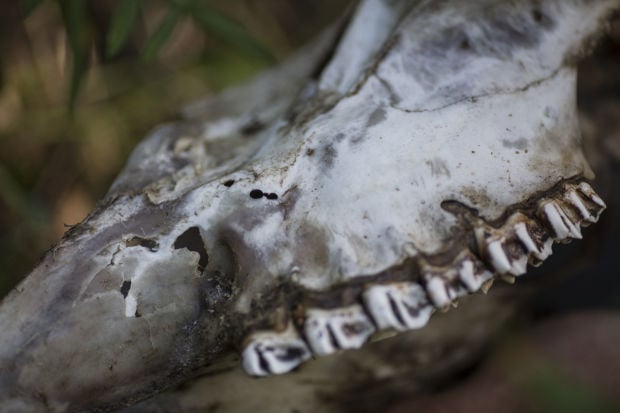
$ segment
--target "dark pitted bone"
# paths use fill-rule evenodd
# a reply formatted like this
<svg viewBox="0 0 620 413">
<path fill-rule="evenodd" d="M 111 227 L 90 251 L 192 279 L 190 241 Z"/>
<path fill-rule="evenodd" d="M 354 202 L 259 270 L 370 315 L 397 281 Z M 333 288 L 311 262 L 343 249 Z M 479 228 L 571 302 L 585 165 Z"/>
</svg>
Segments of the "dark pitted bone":
<svg viewBox="0 0 620 413">
<path fill-rule="evenodd" d="M 232 351 L 241 351 L 241 364 L 251 376 L 304 371 L 301 363 L 311 357 L 359 347 L 382 330 L 421 329 L 434 309 L 447 310 L 467 293 L 487 290 L 496 277 L 511 280 L 551 254 L 551 244 L 589 236 L 580 228 L 595 221 L 606 206 L 586 182 L 595 178 L 582 151 L 576 108 L 576 60 L 582 57 L 619 1 L 615 0 L 416 1 L 404 0 L 362 0 L 341 23 L 295 57 L 252 82 L 189 109 L 187 120 L 158 128 L 138 146 L 108 194 L 86 220 L 72 229 L 0 306 L 0 410 L 73 412 L 78 411 L 109 411 L 178 384 L 205 370 L 220 372 Z"/>
</svg>

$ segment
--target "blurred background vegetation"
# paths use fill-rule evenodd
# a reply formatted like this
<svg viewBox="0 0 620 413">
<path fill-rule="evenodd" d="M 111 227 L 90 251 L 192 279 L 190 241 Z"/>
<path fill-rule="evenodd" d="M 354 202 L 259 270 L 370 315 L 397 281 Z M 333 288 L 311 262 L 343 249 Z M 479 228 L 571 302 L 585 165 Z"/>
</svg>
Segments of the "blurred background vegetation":
<svg viewBox="0 0 620 413">
<path fill-rule="evenodd" d="M 0 298 L 34 266 L 35 261 L 72 225 L 79 223 L 104 194 L 134 146 L 156 125 L 175 118 L 179 108 L 184 104 L 238 82 L 281 60 L 289 53 L 310 39 L 338 16 L 350 0 L 23 0 L 3 2 L 0 21 Z"/>
</svg>

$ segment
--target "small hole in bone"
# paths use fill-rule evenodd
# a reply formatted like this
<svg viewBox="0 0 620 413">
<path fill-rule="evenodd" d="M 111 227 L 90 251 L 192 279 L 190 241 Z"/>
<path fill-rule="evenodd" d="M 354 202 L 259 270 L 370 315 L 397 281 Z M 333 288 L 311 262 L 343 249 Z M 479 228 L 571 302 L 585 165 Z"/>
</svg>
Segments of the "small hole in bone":
<svg viewBox="0 0 620 413">
<path fill-rule="evenodd" d="M 226 181 L 222 184 L 227 187 L 231 187 L 235 182 L 235 180 L 231 179 L 230 179 Z"/>
<path fill-rule="evenodd" d="M 265 126 L 263 123 L 256 119 L 254 119 L 242 127 L 241 132 L 244 136 L 247 136 L 252 135 L 258 132 L 264 128 Z"/>
<path fill-rule="evenodd" d="M 261 190 L 255 189 L 250 192 L 250 197 L 253 199 L 258 199 L 262 198 L 264 194 L 263 193 Z"/>
<path fill-rule="evenodd" d="M 270 200 L 277 200 L 278 198 L 277 194 L 273 193 L 268 193 L 270 194 L 264 194 L 265 197 Z"/>
<path fill-rule="evenodd" d="M 202 273 L 208 262 L 208 256 L 199 228 L 194 226 L 189 228 L 176 239 L 174 243 L 174 248 L 177 249 L 185 248 L 190 251 L 197 252 L 200 256 L 198 264 L 198 270 Z"/>
<path fill-rule="evenodd" d="M 121 286 L 120 291 L 124 298 L 126 298 L 130 290 L 131 286 L 131 282 L 129 279 L 128 281 L 124 281 Z"/>
<path fill-rule="evenodd" d="M 532 16 L 535 21 L 539 23 L 543 20 L 543 15 L 541 11 L 537 9 L 533 9 L 535 10 L 532 10 Z"/>
</svg>

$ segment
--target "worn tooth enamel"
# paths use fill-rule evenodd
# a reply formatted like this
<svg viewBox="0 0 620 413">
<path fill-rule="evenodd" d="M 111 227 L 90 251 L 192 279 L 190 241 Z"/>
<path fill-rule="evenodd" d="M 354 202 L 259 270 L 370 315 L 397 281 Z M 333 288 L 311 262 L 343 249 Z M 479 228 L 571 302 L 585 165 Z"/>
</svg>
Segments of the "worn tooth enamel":
<svg viewBox="0 0 620 413">
<path fill-rule="evenodd" d="M 579 188 L 582 193 L 588 197 L 592 202 L 596 204 L 603 209 L 605 209 L 606 205 L 604 201 L 600 198 L 589 184 L 585 182 L 581 182 L 579 185 Z"/>
<path fill-rule="evenodd" d="M 587 209 L 579 195 L 573 189 L 567 194 L 567 199 L 570 204 L 578 210 L 582 218 L 590 222 L 595 222 L 596 219 Z"/>
<path fill-rule="evenodd" d="M 433 303 L 437 308 L 444 308 L 448 306 L 452 301 L 448 295 L 448 291 L 446 287 L 445 281 L 439 277 L 431 277 L 427 282 L 426 286 L 429 297 Z"/>
<path fill-rule="evenodd" d="M 364 299 L 366 306 L 377 326 L 381 329 L 385 329 L 392 328 L 401 331 L 420 328 L 426 325 L 434 309 L 428 301 L 425 290 L 418 283 L 394 283 L 396 284 L 376 285 L 369 288 L 364 292 Z"/>
<path fill-rule="evenodd" d="M 545 241 L 544 242 L 542 247 L 541 252 L 539 255 L 539 259 L 543 260 L 547 258 L 552 254 L 553 250 L 552 251 L 553 244 L 553 240 L 554 239 L 550 238 Z"/>
<path fill-rule="evenodd" d="M 509 272 L 513 275 L 517 276 L 525 274 L 527 272 L 528 254 L 524 254 L 518 258 L 513 260 L 511 268 Z"/>
<path fill-rule="evenodd" d="M 579 227 L 573 224 L 558 204 L 554 201 L 550 201 L 543 205 L 543 211 L 549 223 L 555 232 L 557 239 L 562 240 L 569 237 L 580 239 L 582 238 Z"/>
<path fill-rule="evenodd" d="M 517 236 L 519 240 L 529 253 L 533 254 L 538 258 L 543 260 L 542 256 L 543 250 L 539 249 L 536 243 L 530 235 L 525 223 L 521 222 L 516 224 L 514 228 Z"/>
<path fill-rule="evenodd" d="M 562 220 L 558 210 L 552 202 L 550 202 L 544 205 L 543 210 L 546 216 L 549 223 L 554 231 L 557 238 L 562 239 L 568 237 L 569 231 Z"/>
<path fill-rule="evenodd" d="M 339 349 L 352 349 L 361 347 L 372 333 L 376 330 L 360 305 L 354 305 L 352 306 L 330 310 L 318 309 L 309 309 L 306 313 L 307 317 L 304 326 L 304 332 L 310 346 L 315 354 L 320 355 L 327 355 L 333 353 Z"/>
<path fill-rule="evenodd" d="M 491 272 L 485 270 L 477 274 L 475 266 L 473 261 L 469 259 L 464 260 L 459 269 L 459 277 L 461 281 L 470 292 L 475 292 L 479 290 L 486 281 L 492 279 L 493 275 Z"/>
<path fill-rule="evenodd" d="M 249 339 L 249 342 L 244 349 L 242 353 L 242 364 L 244 369 L 248 374 L 256 376 L 265 376 L 271 374 L 282 374 L 290 371 L 311 357 L 311 353 L 305 343 L 298 335 L 291 324 L 285 331 L 281 332 L 270 331 L 254 333 Z"/>
<path fill-rule="evenodd" d="M 467 288 L 470 292 L 474 292 L 478 290 L 483 282 L 480 278 L 475 276 L 474 269 L 474 263 L 470 260 L 465 260 L 462 264 L 459 273 L 459 277 L 461 281 Z"/>
<path fill-rule="evenodd" d="M 562 219 L 566 226 L 569 230 L 569 235 L 573 238 L 578 239 L 582 239 L 582 235 L 580 226 L 580 222 L 574 222 L 567 214 L 560 205 L 556 204 L 556 207 Z"/>
<path fill-rule="evenodd" d="M 506 254 L 502 245 L 503 238 L 502 240 L 496 240 L 489 243 L 487 247 L 487 250 L 491 263 L 498 273 L 506 273 L 510 271 L 512 267 L 511 263 Z"/>
</svg>

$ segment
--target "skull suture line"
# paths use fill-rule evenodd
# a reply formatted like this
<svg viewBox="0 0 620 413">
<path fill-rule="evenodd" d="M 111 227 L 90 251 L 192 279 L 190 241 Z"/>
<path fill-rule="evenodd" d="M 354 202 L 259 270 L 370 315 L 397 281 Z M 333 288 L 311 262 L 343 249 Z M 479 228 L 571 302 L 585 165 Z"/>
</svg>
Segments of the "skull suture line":
<svg viewBox="0 0 620 413">
<path fill-rule="evenodd" d="M 253 376 L 287 372 L 312 357 L 361 346 L 378 331 L 423 328 L 435 310 L 447 308 L 462 295 L 486 289 L 497 276 L 509 278 L 523 274 L 528 263 L 538 263 L 550 255 L 553 242 L 582 237 L 580 227 L 596 221 L 605 205 L 585 180 L 594 178 L 581 150 L 575 103 L 576 59 L 617 2 L 553 1 L 397 2 L 362 1 L 337 43 L 330 33 L 289 63 L 245 87 L 225 93 L 217 102 L 224 111 L 202 121 L 196 113 L 212 109 L 209 103 L 189 109 L 186 123 L 161 128 L 135 150 L 125 169 L 97 209 L 62 241 L 3 304 L 0 312 L 3 406 L 51 407 L 56 411 L 73 411 L 93 407 L 110 408 L 137 400 L 166 386 L 169 380 L 187 378 L 197 367 L 213 363 L 232 345 L 241 350 L 244 368 Z M 59 380 L 41 382 L 53 372 Z"/>
</svg>

